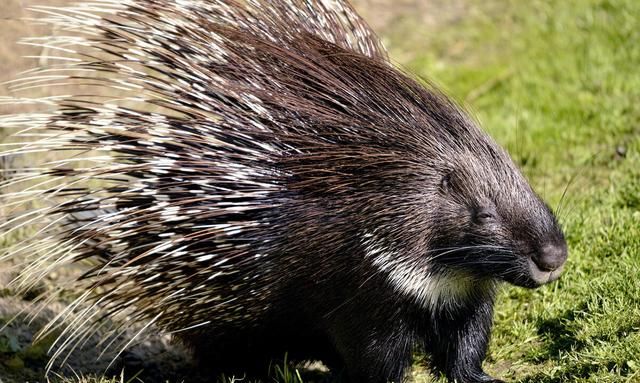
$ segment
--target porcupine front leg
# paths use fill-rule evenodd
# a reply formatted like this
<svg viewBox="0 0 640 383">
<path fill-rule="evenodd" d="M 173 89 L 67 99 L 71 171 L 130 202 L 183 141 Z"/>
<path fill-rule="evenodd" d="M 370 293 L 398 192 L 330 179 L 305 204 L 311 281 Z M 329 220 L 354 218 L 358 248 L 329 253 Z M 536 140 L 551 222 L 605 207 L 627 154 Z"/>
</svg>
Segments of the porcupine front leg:
<svg viewBox="0 0 640 383">
<path fill-rule="evenodd" d="M 339 351 L 342 356 L 346 366 L 346 373 L 349 383 L 400 383 L 405 382 L 407 373 L 411 364 L 411 346 L 408 340 L 403 340 L 401 334 L 367 334 L 364 338 L 354 339 L 357 343 L 339 345 Z"/>
<path fill-rule="evenodd" d="M 405 381 L 406 374 L 411 365 L 414 340 L 413 333 L 398 317 L 394 321 L 379 320 L 390 316 L 382 315 L 380 308 L 386 305 L 381 305 L 369 311 L 358 305 L 345 305 L 340 311 L 333 314 L 327 326 L 326 331 L 344 367 L 343 374 L 347 376 L 348 383 L 401 383 Z"/>
<path fill-rule="evenodd" d="M 493 310 L 493 298 L 485 300 L 460 310 L 454 314 L 446 311 L 433 316 L 433 333 L 428 342 L 427 348 L 432 352 L 432 364 L 435 369 L 445 374 L 450 382 L 463 383 L 469 383 L 488 382 L 499 383 L 503 381 L 494 378 L 485 373 L 482 368 L 482 363 L 485 357 L 491 331 Z"/>
</svg>

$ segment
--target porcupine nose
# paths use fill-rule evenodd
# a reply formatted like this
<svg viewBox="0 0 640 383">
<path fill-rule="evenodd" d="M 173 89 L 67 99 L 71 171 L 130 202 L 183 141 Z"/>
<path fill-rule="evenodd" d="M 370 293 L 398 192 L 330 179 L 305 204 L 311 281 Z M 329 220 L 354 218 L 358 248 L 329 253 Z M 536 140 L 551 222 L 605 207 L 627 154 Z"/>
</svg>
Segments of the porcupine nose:
<svg viewBox="0 0 640 383">
<path fill-rule="evenodd" d="M 548 243 L 542 247 L 540 251 L 532 257 L 533 260 L 540 270 L 545 271 L 554 271 L 561 267 L 567 259 L 567 249 L 566 244 L 562 243 L 563 244 Z"/>
</svg>

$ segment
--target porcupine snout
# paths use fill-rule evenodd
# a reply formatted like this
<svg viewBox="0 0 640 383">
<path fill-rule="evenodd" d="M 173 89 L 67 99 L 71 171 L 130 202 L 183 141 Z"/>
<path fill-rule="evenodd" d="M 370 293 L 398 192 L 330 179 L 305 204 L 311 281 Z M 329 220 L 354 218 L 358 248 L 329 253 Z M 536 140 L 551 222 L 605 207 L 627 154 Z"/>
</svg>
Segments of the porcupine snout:
<svg viewBox="0 0 640 383">
<path fill-rule="evenodd" d="M 539 252 L 537 252 L 532 256 L 532 260 L 541 271 L 555 271 L 563 265 L 567 258 L 568 253 L 566 243 L 549 243 L 544 245 Z"/>
</svg>

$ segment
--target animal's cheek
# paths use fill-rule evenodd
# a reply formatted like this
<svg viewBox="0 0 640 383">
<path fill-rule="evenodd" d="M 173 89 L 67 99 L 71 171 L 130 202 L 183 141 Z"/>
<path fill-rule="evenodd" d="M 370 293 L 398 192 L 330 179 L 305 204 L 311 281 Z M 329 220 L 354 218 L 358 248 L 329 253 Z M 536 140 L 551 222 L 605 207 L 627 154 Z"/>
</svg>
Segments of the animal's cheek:
<svg viewBox="0 0 640 383">
<path fill-rule="evenodd" d="M 501 244 L 508 242 L 508 236 L 504 229 L 499 222 L 469 222 L 466 229 L 468 233 L 467 237 L 471 243 Z"/>
</svg>

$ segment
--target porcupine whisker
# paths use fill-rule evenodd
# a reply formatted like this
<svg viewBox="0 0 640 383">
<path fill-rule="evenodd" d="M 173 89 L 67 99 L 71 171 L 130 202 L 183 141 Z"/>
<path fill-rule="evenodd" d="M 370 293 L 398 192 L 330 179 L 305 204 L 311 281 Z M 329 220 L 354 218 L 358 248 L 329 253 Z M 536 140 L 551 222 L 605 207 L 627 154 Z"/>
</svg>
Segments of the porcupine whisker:
<svg viewBox="0 0 640 383">
<path fill-rule="evenodd" d="M 498 250 L 502 250 L 503 248 L 495 246 L 485 245 L 477 245 L 472 246 L 465 246 L 454 248 L 453 249 L 442 252 L 439 253 L 434 256 L 430 257 L 430 259 L 434 260 L 449 254 L 454 253 L 460 251 L 470 250 L 481 249 Z"/>
<path fill-rule="evenodd" d="M 462 253 L 457 253 L 457 252 L 450 256 L 452 258 L 460 257 L 465 258 L 472 256 L 479 257 L 483 259 L 492 257 L 496 257 L 513 255 L 514 253 L 513 251 L 507 248 L 501 247 L 490 247 L 486 248 L 477 248 L 466 251 Z"/>
<path fill-rule="evenodd" d="M 470 262 L 466 260 L 459 261 L 453 260 L 454 261 L 449 261 L 448 264 L 452 266 L 462 266 L 469 265 L 471 266 L 476 265 L 480 262 L 475 260 L 471 262 Z M 484 260 L 480 263 L 483 265 L 510 265 L 510 260 L 505 260 L 501 261 L 497 260 L 489 261 Z"/>
<path fill-rule="evenodd" d="M 571 177 L 567 182 L 564 188 L 560 199 L 555 209 L 554 208 L 554 213 L 561 221 L 564 217 L 562 216 L 563 202 L 569 189 L 574 183 L 578 178 L 579 176 L 583 176 L 583 172 L 586 172 L 588 168 L 588 165 L 592 163 L 595 159 L 603 153 L 603 148 L 592 155 L 580 165 L 575 173 Z"/>
<path fill-rule="evenodd" d="M 462 254 L 458 253 L 447 254 L 446 263 L 451 266 L 473 267 L 480 264 L 485 265 L 508 265 L 512 262 L 514 254 L 510 251 L 500 250 L 497 253 L 493 248 L 491 253 L 478 252 L 470 251 L 466 251 Z"/>
<path fill-rule="evenodd" d="M 513 256 L 513 252 L 511 252 L 505 249 L 496 250 L 490 248 L 491 252 L 487 253 L 484 248 L 479 251 L 475 251 L 455 252 L 447 257 L 448 260 L 462 259 L 466 259 L 472 257 L 478 261 L 483 260 L 481 261 L 487 260 L 491 258 L 497 258 Z"/>
<path fill-rule="evenodd" d="M 561 197 L 555 210 L 555 215 L 560 216 L 563 205 L 563 202 L 567 192 L 572 183 L 575 181 L 579 173 L 577 171 L 567 182 L 563 190 Z"/>
<path fill-rule="evenodd" d="M 442 255 L 445 255 L 451 253 L 455 253 L 459 251 L 468 250 L 472 251 L 476 249 L 483 250 L 500 250 L 500 247 L 496 247 L 489 245 L 473 245 L 469 246 L 461 246 L 442 248 L 437 248 L 432 250 L 430 249 L 427 254 L 435 252 L 438 253 L 433 256 L 429 256 L 429 259 L 436 259 Z"/>
<path fill-rule="evenodd" d="M 469 248 L 482 247 L 484 247 L 488 245 L 472 245 L 468 246 L 460 247 L 462 246 L 443 247 L 431 249 L 428 250 L 427 253 L 431 253 L 436 252 L 448 250 L 455 250 L 463 248 L 465 249 Z"/>
</svg>

